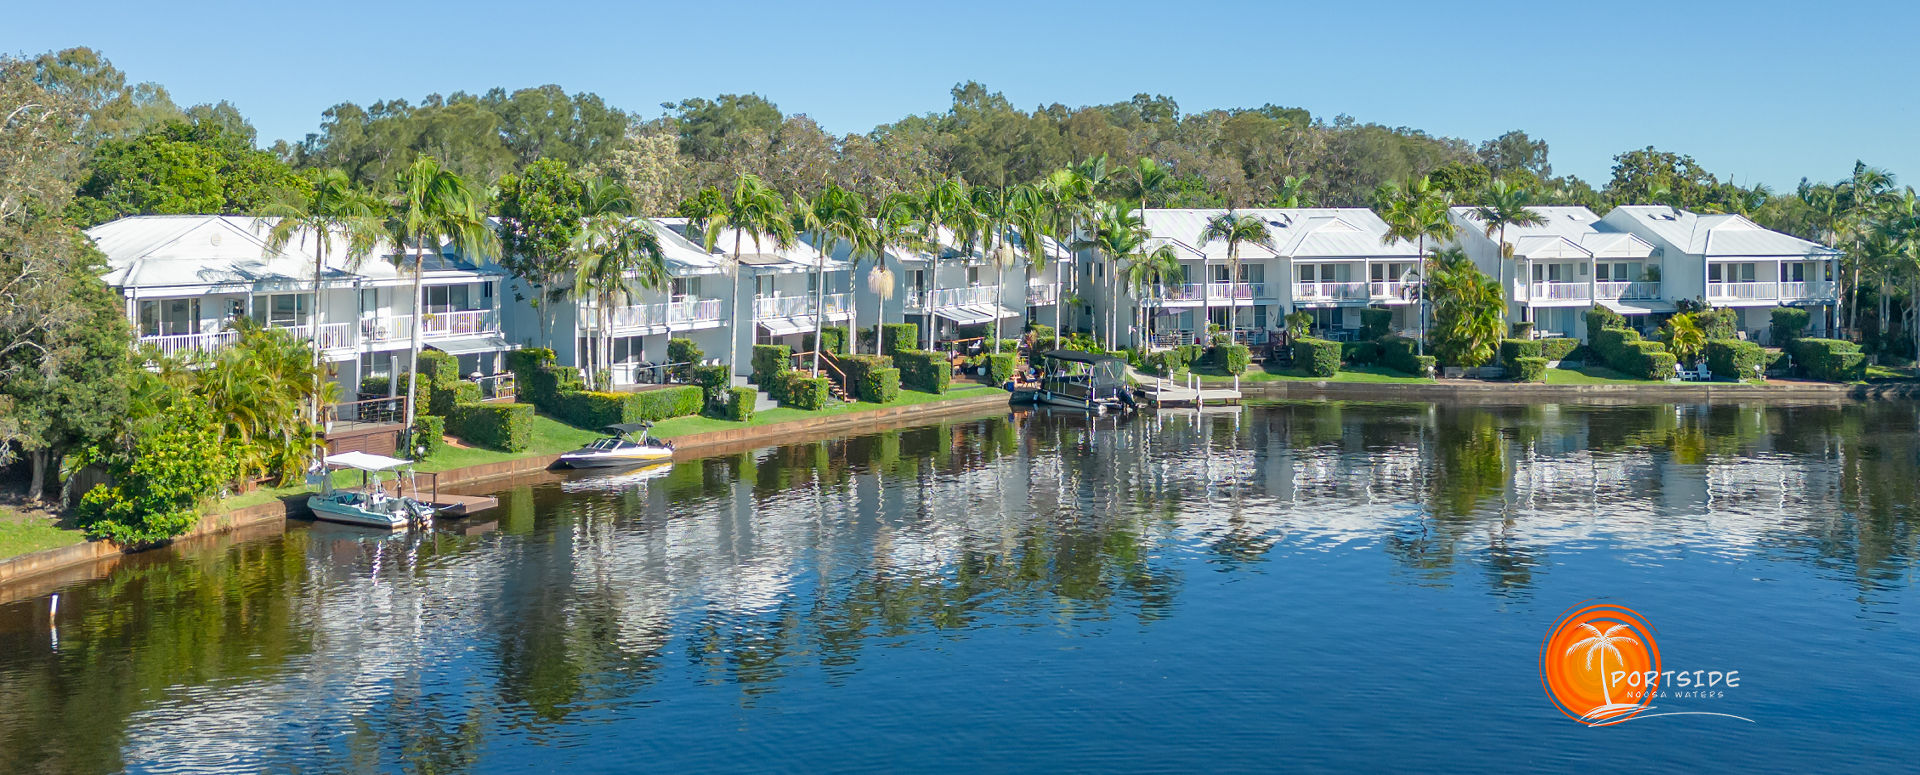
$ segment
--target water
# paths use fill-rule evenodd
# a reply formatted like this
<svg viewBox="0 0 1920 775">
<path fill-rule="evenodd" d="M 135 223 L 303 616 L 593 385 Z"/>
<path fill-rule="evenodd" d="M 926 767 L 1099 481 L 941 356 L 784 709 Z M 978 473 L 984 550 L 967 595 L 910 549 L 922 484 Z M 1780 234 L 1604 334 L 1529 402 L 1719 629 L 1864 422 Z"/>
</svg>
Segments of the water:
<svg viewBox="0 0 1920 775">
<path fill-rule="evenodd" d="M 167 772 L 876 771 L 1370 769 L 1461 771 L 1531 768 L 1909 771 L 1920 748 L 1920 628 L 1914 584 L 1920 405 L 1876 403 L 1844 406 L 1479 407 L 1418 404 L 1294 404 L 1120 421 L 1044 413 L 973 420 L 677 464 L 660 478 L 574 481 L 511 488 L 490 520 L 423 537 L 376 539 L 342 527 L 294 525 L 282 535 L 151 555 L 64 590 L 52 633 L 44 595 L 0 605 L 0 772 Z M 1591 730 L 1559 716 L 1543 694 L 1537 669 L 1542 636 L 1566 608 L 1599 596 L 1633 607 L 1655 624 L 1669 669 L 1739 669 L 1743 683 L 1723 697 L 1665 703 L 1753 719 L 1680 715 Z"/>
</svg>

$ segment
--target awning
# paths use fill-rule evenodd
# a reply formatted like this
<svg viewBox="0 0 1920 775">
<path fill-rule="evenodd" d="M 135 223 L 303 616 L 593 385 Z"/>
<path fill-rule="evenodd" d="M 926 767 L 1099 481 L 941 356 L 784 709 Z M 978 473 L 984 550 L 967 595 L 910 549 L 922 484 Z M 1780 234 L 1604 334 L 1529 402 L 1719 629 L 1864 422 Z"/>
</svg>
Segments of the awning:
<svg viewBox="0 0 1920 775">
<path fill-rule="evenodd" d="M 972 325 L 989 322 L 993 319 L 990 315 L 976 309 L 965 307 L 945 307 L 934 309 L 935 314 L 961 325 Z"/>
<path fill-rule="evenodd" d="M 791 318 L 773 318 L 757 321 L 758 325 L 767 330 L 769 334 L 776 336 L 782 336 L 814 331 L 815 325 L 815 320 L 811 315 Z"/>
<path fill-rule="evenodd" d="M 513 349 L 501 335 L 449 339 L 427 343 L 426 346 L 452 355 L 459 355 Z"/>
<path fill-rule="evenodd" d="M 1603 304 L 1610 309 L 1621 314 L 1644 314 L 1673 312 L 1677 309 L 1673 303 L 1666 301 L 1647 300 L 1643 301 L 1631 301 L 1603 300 Z"/>
</svg>

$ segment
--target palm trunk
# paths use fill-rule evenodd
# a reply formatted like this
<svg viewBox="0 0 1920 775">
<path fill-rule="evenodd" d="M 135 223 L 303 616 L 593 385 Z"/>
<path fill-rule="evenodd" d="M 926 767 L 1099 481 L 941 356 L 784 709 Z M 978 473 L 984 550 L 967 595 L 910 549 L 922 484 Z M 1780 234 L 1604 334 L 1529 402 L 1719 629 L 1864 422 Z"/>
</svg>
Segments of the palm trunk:
<svg viewBox="0 0 1920 775">
<path fill-rule="evenodd" d="M 408 439 L 409 458 L 414 448 L 413 429 L 418 409 L 416 404 L 418 355 L 420 351 L 423 326 L 424 307 L 422 290 L 424 250 L 424 233 L 417 235 L 412 297 L 414 313 L 411 317 L 411 343 L 409 355 L 408 386 L 405 417 L 404 437 Z"/>
<path fill-rule="evenodd" d="M 738 374 L 737 345 L 738 334 L 741 329 L 740 320 L 739 269 L 741 231 L 736 227 L 736 231 L 731 265 L 732 319 L 732 328 L 729 334 L 729 351 L 728 366 L 731 373 Z"/>
<path fill-rule="evenodd" d="M 849 284 L 849 311 L 848 340 L 849 354 L 858 355 L 858 336 L 859 332 L 857 311 L 859 294 L 857 293 L 858 271 L 857 253 L 850 253 Z"/>
<path fill-rule="evenodd" d="M 321 301 L 321 290 L 324 262 L 326 254 L 326 240 L 324 236 L 318 239 L 314 280 L 314 308 L 311 313 L 313 317 L 311 328 L 312 367 L 314 372 L 312 387 L 313 393 L 309 401 L 309 420 L 318 425 L 320 421 L 321 366 L 320 324 L 323 308 Z"/>
<path fill-rule="evenodd" d="M 1427 264 L 1427 260 L 1424 250 L 1424 234 L 1417 241 L 1418 265 L 1420 269 L 1420 283 L 1416 313 L 1418 318 L 1420 336 L 1416 342 L 1416 355 L 1424 355 L 1424 342 L 1427 334 L 1426 325 L 1427 289 L 1428 279 L 1431 269 Z"/>
<path fill-rule="evenodd" d="M 1202 294 L 1202 304 L 1203 318 L 1199 327 L 1199 333 L 1201 337 L 1201 342 L 1206 343 L 1211 342 L 1208 338 L 1208 329 L 1211 324 L 1211 296 L 1208 291 L 1211 280 L 1210 267 L 1210 261 L 1203 252 L 1203 268 L 1200 286 Z"/>
<path fill-rule="evenodd" d="M 1002 332 L 999 302 L 1005 297 L 1004 280 L 1004 268 L 996 260 L 994 264 L 996 271 L 996 293 L 994 307 L 992 311 L 994 315 L 994 330 L 992 348 L 992 352 L 996 354 L 999 352 L 1000 341 Z"/>
<path fill-rule="evenodd" d="M 825 312 L 824 305 L 824 269 L 825 257 L 823 235 L 819 232 L 815 232 L 815 246 L 821 246 L 820 257 L 815 269 L 815 302 L 814 316 L 816 320 L 813 345 L 814 353 L 812 359 L 811 378 L 817 379 L 819 375 L 819 363 L 824 347 L 822 336 Z"/>
</svg>

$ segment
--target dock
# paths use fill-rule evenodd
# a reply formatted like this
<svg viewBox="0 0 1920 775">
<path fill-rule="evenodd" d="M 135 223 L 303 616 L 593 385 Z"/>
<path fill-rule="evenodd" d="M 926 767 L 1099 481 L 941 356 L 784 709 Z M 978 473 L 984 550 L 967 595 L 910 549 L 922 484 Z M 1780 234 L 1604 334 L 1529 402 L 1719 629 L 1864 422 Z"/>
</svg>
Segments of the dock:
<svg viewBox="0 0 1920 775">
<path fill-rule="evenodd" d="M 435 508 L 437 516 L 454 517 L 463 517 L 495 508 L 499 505 L 498 498 L 490 496 L 441 494 L 435 494 L 429 498 L 430 505 Z"/>
<path fill-rule="evenodd" d="M 1233 387 L 1205 387 L 1193 375 L 1184 382 L 1160 379 L 1140 383 L 1140 390 L 1148 402 L 1156 407 L 1188 407 L 1201 408 L 1211 406 L 1227 406 L 1238 405 L 1243 397 L 1236 377 Z"/>
</svg>

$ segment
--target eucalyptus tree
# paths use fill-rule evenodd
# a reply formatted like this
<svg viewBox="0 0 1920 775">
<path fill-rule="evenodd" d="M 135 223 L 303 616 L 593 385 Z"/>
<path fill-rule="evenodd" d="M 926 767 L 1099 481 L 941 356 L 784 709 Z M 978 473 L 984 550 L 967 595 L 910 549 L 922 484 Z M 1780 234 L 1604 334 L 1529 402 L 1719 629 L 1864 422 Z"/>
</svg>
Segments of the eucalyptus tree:
<svg viewBox="0 0 1920 775">
<path fill-rule="evenodd" d="M 959 179 L 949 178 L 934 185 L 921 195 L 915 212 L 916 222 L 922 231 L 922 239 L 930 257 L 931 274 L 930 289 L 926 307 L 927 350 L 933 350 L 935 345 L 934 332 L 938 325 L 931 303 L 939 288 L 939 265 L 944 253 L 944 247 L 940 238 L 940 229 L 945 226 L 958 234 L 972 216 L 971 203 L 968 197 L 966 184 Z"/>
<path fill-rule="evenodd" d="M 1243 244 L 1257 245 L 1271 250 L 1275 249 L 1275 242 L 1265 220 L 1253 214 L 1239 214 L 1230 210 L 1208 220 L 1195 241 L 1202 250 L 1213 241 L 1227 242 L 1229 267 L 1229 301 L 1237 299 L 1237 284 L 1240 267 L 1240 249 Z M 1203 284 L 1203 307 L 1210 322 L 1211 294 Z M 1234 307 L 1229 307 L 1227 331 L 1237 343 L 1233 325 Z"/>
<path fill-rule="evenodd" d="M 570 254 L 586 217 L 582 209 L 585 183 L 566 162 L 551 159 L 539 159 L 518 173 L 504 176 L 497 185 L 493 205 L 498 237 L 502 247 L 501 265 L 526 283 L 533 294 L 530 304 L 536 310 L 542 341 L 552 345 L 552 324 L 555 304 L 562 300 L 573 268 Z"/>
<path fill-rule="evenodd" d="M 738 369 L 737 341 L 741 326 L 739 272 L 743 239 L 751 239 L 757 252 L 767 240 L 777 248 L 791 248 L 796 236 L 787 212 L 787 204 L 780 194 L 751 172 L 739 178 L 731 194 L 726 196 L 702 192 L 683 204 L 681 210 L 689 219 L 689 232 L 694 231 L 697 222 L 702 244 L 710 253 L 715 249 L 724 231 L 732 229 L 732 250 L 725 263 L 732 287 L 732 332 L 729 338 L 729 364 Z"/>
<path fill-rule="evenodd" d="M 571 249 L 574 272 L 573 293 L 577 298 L 594 297 L 598 323 L 592 351 L 589 355 L 589 378 L 599 385 L 601 373 L 610 375 L 612 340 L 610 333 L 612 308 L 617 298 L 635 296 L 637 290 L 659 290 L 669 286 L 670 276 L 661 242 L 650 221 L 634 216 L 635 205 L 631 194 L 623 185 L 605 177 L 586 180 L 581 205 L 585 220 Z"/>
<path fill-rule="evenodd" d="M 1377 212 L 1388 227 L 1381 240 L 1385 245 L 1395 241 L 1414 241 L 1423 264 L 1420 274 L 1419 309 L 1420 336 L 1416 344 L 1417 352 L 1424 354 L 1427 323 L 1427 279 L 1433 268 L 1428 260 L 1425 244 L 1429 237 L 1440 242 L 1456 236 L 1457 229 L 1448 216 L 1451 200 L 1449 195 L 1432 187 L 1426 177 L 1417 177 L 1400 184 L 1390 182 L 1382 185 L 1375 195 Z"/>
<path fill-rule="evenodd" d="M 1547 219 L 1532 209 L 1532 192 L 1524 187 L 1511 185 L 1502 177 L 1491 182 L 1482 196 L 1482 204 L 1475 208 L 1474 214 L 1483 225 L 1487 237 L 1495 239 L 1499 251 L 1500 269 L 1499 282 L 1503 293 L 1511 287 L 1506 280 L 1507 264 L 1513 260 L 1515 247 L 1504 239 L 1508 226 L 1544 225 Z M 1522 306 L 1523 320 L 1528 318 L 1528 307 Z M 1590 279 L 1596 273 L 1589 271 Z"/>
<path fill-rule="evenodd" d="M 793 204 L 792 225 L 795 230 L 811 234 L 813 244 L 820 254 L 814 268 L 815 312 L 814 341 L 815 353 L 812 366 L 812 377 L 819 377 L 819 351 L 824 350 L 822 332 L 825 315 L 825 265 L 842 241 L 856 248 L 865 231 L 871 229 L 866 216 L 864 199 L 830 183 L 827 188 L 810 202 L 797 195 Z M 856 336 L 850 322 L 849 338 Z"/>
<path fill-rule="evenodd" d="M 400 268 L 408 254 L 412 254 L 412 305 L 406 419 L 407 432 L 411 435 L 417 410 L 413 397 L 417 395 L 417 371 L 425 306 L 422 291 L 423 265 L 429 252 L 437 254 L 443 245 L 451 245 L 461 256 L 477 260 L 489 260 L 498 255 L 500 241 L 488 225 L 483 211 L 485 196 L 459 176 L 443 168 L 437 160 L 422 153 L 395 177 L 394 190 L 386 209 L 386 232 L 396 248 L 393 263 Z"/>
<path fill-rule="evenodd" d="M 325 267 L 337 242 L 348 269 L 356 272 L 367 256 L 375 249 L 384 233 L 383 201 L 357 186 L 346 173 L 334 167 L 308 173 L 311 192 L 284 197 L 268 204 L 255 224 L 267 227 L 266 251 L 272 253 L 282 252 L 298 236 L 303 246 L 311 238 L 314 247 L 313 306 L 311 312 L 311 369 L 315 382 L 310 397 L 307 416 L 313 422 L 319 422 L 321 390 L 318 381 L 322 378 L 320 325 L 327 309 L 322 291 Z"/>
</svg>

